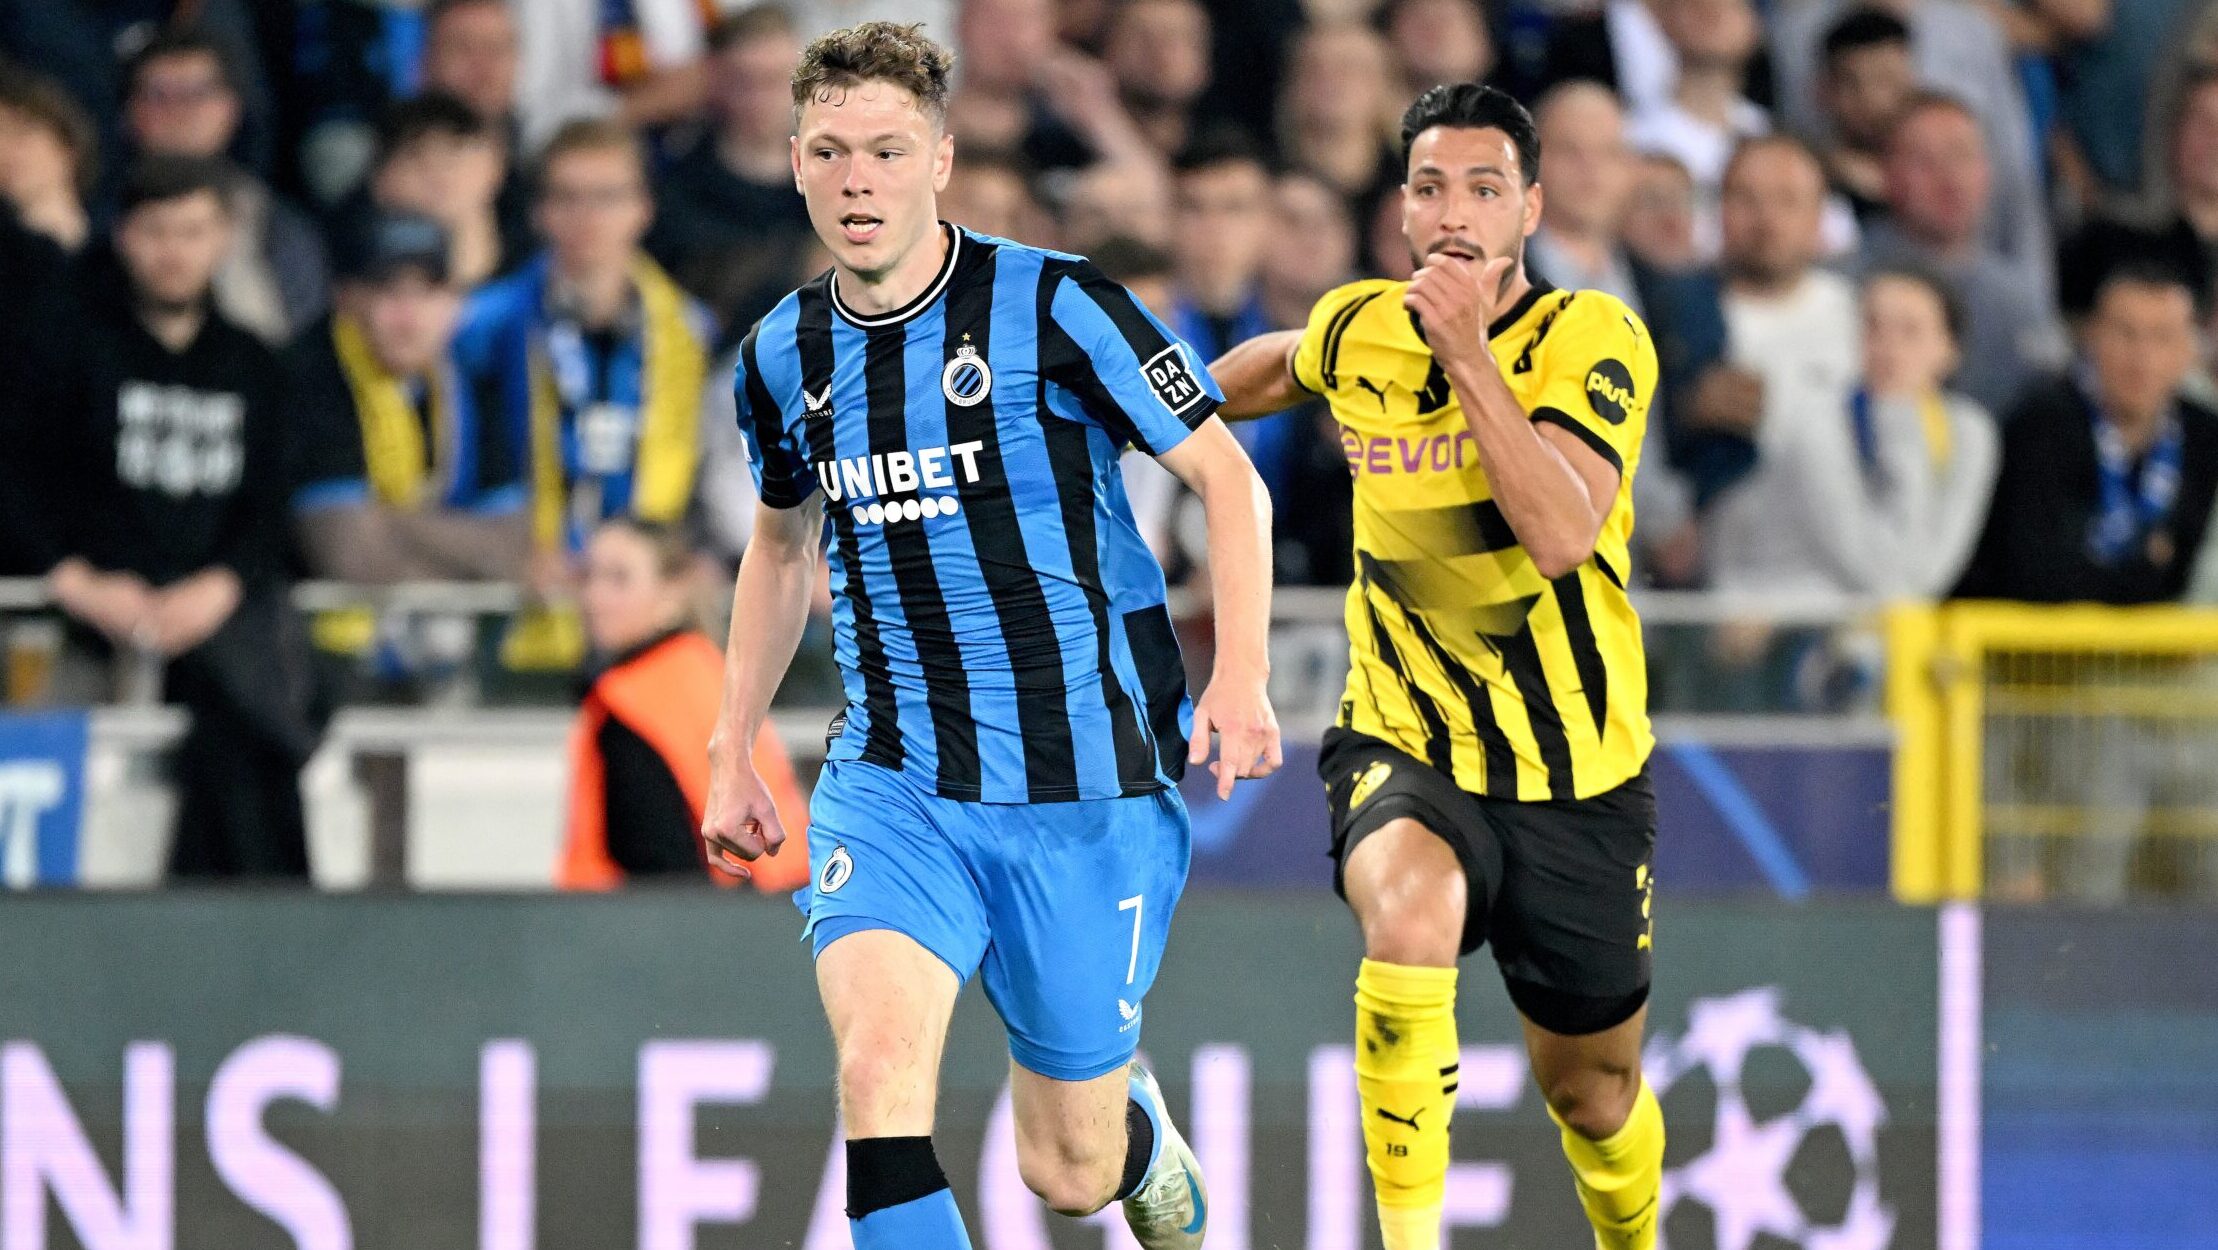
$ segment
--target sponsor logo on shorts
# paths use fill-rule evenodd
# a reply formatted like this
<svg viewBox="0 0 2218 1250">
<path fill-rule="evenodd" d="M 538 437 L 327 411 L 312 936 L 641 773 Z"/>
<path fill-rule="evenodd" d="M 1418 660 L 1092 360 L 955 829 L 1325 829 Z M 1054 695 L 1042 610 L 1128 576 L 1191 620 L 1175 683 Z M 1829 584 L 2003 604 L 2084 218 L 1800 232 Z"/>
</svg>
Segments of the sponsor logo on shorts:
<svg viewBox="0 0 2218 1250">
<path fill-rule="evenodd" d="M 836 893 L 851 879 L 854 871 L 853 860 L 844 845 L 838 845 L 827 860 L 817 882 L 817 892 L 824 894 Z"/>
<path fill-rule="evenodd" d="M 1120 1033 L 1128 1031 L 1139 1023 L 1141 1012 L 1140 1007 L 1120 997 L 1117 1001 L 1118 1010 L 1123 1022 L 1119 1030 Z"/>
<path fill-rule="evenodd" d="M 1357 778 L 1350 794 L 1349 806 L 1351 810 L 1362 806 L 1391 776 L 1393 769 L 1390 763 L 1381 761 L 1374 763 Z"/>
</svg>

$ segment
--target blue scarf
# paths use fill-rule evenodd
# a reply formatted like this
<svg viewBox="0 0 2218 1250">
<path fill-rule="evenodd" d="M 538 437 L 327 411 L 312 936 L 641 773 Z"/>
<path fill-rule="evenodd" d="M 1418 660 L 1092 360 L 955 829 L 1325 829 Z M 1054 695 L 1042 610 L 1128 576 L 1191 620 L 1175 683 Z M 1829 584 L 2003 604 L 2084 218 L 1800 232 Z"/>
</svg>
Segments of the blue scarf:
<svg viewBox="0 0 2218 1250">
<path fill-rule="evenodd" d="M 2183 446 L 2182 426 L 2176 413 L 2167 413 L 2159 436 L 2137 466 L 2124 437 L 2104 413 L 2092 387 L 2083 377 L 2078 388 L 2089 415 L 2096 450 L 2100 492 L 2097 512 L 2088 525 L 2088 545 L 2096 561 L 2114 566 L 2142 547 L 2150 533 L 2162 525 L 2170 516 L 2179 495 Z"/>
</svg>

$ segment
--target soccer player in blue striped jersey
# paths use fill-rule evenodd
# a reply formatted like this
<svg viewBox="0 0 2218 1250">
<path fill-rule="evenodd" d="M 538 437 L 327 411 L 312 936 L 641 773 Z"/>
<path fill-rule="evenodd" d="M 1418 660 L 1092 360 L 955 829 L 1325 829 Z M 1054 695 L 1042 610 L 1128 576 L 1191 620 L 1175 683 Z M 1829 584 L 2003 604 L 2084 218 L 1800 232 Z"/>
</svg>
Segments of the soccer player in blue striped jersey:
<svg viewBox="0 0 2218 1250">
<path fill-rule="evenodd" d="M 809 47 L 795 75 L 795 178 L 834 268 L 785 299 L 744 338 L 735 388 L 763 505 L 738 580 L 704 835 L 727 868 L 777 850 L 785 835 L 746 753 L 798 643 L 820 551 L 831 560 L 836 648 L 847 697 L 812 804 L 812 886 L 801 897 L 837 1056 L 856 1250 L 949 1250 L 970 1246 L 930 1142 L 944 1032 L 960 985 L 976 973 L 1008 1028 L 1020 1172 L 1051 1208 L 1078 1217 L 1117 1201 L 1146 1250 L 1192 1250 L 1207 1231 L 1206 1190 L 1152 1077 L 1134 1061 L 1144 1006 L 1186 873 L 1191 839 L 1176 782 L 1218 739 L 1217 792 L 1279 766 L 1278 730 L 1266 694 L 1270 507 L 1259 478 L 1214 411 L 1219 393 L 1189 348 L 1085 260 L 968 232 L 937 220 L 936 197 L 954 168 L 944 117 L 950 55 L 910 27 L 875 21 L 824 36 Z M 1189 703 L 1161 572 L 1136 531 L 1116 464 L 1126 444 L 1156 455 L 1205 503 L 1218 634 L 1214 672 L 1198 702 Z"/>
</svg>

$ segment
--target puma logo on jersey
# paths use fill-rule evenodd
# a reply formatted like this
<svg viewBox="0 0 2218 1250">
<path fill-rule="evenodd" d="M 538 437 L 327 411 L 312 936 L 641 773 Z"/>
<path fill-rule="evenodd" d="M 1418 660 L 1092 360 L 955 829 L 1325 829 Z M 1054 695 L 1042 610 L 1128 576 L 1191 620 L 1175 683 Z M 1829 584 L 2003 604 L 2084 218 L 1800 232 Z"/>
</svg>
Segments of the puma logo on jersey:
<svg viewBox="0 0 2218 1250">
<path fill-rule="evenodd" d="M 1386 391 L 1369 379 L 1358 377 L 1355 384 L 1361 389 L 1369 392 L 1377 398 L 1381 412 L 1385 411 L 1387 403 Z"/>
</svg>

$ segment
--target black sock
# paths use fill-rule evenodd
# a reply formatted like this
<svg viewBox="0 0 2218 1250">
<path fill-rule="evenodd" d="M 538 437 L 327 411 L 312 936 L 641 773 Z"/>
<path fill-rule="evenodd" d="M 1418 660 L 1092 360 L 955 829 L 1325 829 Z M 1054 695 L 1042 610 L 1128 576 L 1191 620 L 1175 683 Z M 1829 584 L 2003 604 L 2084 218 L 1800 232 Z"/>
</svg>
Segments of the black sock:
<svg viewBox="0 0 2218 1250">
<path fill-rule="evenodd" d="M 1122 1178 L 1112 1201 L 1121 1201 L 1131 1196 L 1138 1188 L 1144 1178 L 1150 1158 L 1154 1151 L 1155 1133 L 1152 1121 L 1136 1101 L 1127 1101 L 1128 1153 Z"/>
<path fill-rule="evenodd" d="M 907 1203 L 949 1187 L 927 1136 L 856 1139 L 846 1143 L 848 1216 L 859 1220 L 875 1212 Z"/>
</svg>

